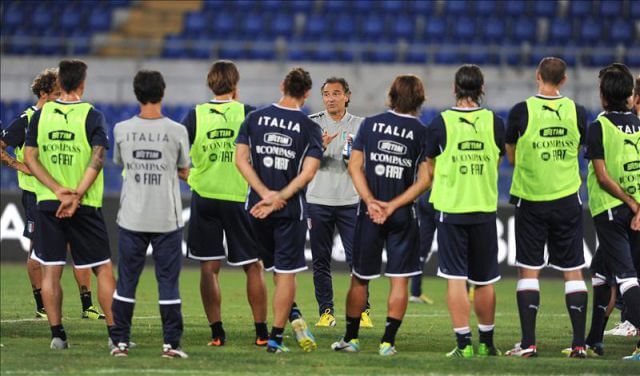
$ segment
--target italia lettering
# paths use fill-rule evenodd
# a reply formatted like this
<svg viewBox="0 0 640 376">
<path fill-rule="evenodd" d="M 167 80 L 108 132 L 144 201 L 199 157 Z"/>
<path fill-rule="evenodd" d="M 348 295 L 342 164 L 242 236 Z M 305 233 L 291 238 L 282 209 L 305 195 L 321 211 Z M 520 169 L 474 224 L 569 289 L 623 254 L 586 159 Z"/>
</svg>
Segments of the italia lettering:
<svg viewBox="0 0 640 376">
<path fill-rule="evenodd" d="M 300 125 L 298 122 L 294 122 L 289 120 L 285 122 L 285 120 L 274 117 L 268 116 L 262 116 L 258 117 L 258 125 L 262 126 L 275 127 L 292 131 L 300 133 Z"/>
<path fill-rule="evenodd" d="M 391 135 L 412 140 L 414 139 L 414 135 L 412 130 L 402 127 L 380 123 L 377 122 L 373 124 L 373 132 L 381 133 L 387 135 Z"/>
<path fill-rule="evenodd" d="M 640 132 L 640 126 L 636 125 L 617 125 L 618 129 L 626 134 L 634 134 Z"/>
<path fill-rule="evenodd" d="M 130 132 L 126 134 L 126 141 L 139 142 L 169 142 L 169 136 L 165 133 L 141 132 Z"/>
</svg>

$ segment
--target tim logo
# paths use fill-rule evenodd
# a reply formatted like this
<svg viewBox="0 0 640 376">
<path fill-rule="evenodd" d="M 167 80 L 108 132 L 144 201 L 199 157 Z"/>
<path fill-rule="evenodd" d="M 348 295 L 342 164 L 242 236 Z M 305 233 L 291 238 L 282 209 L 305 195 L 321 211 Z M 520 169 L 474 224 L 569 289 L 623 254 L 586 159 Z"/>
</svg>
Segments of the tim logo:
<svg viewBox="0 0 640 376">
<path fill-rule="evenodd" d="M 55 108 L 57 109 L 54 109 L 54 114 L 56 114 L 64 117 L 66 123 L 68 124 L 68 115 L 75 110 L 72 108 L 71 110 L 66 113 L 65 113 L 61 110 L 59 108 Z"/>
<path fill-rule="evenodd" d="M 133 153 L 133 157 L 134 159 L 145 160 L 157 160 L 161 158 L 162 158 L 162 154 L 160 151 L 152 150 L 148 150 L 142 149 L 140 150 L 134 150 Z"/>
<path fill-rule="evenodd" d="M 469 120 L 463 117 L 459 117 L 459 122 L 462 123 L 467 124 L 472 126 L 476 133 L 478 132 L 476 126 L 476 124 L 479 119 L 479 117 L 476 117 L 472 122 Z"/>
<path fill-rule="evenodd" d="M 224 121 L 226 122 L 228 121 L 226 117 L 226 112 L 230 109 L 228 108 L 223 112 L 220 111 L 214 108 L 213 108 L 211 109 L 210 110 L 210 114 L 214 114 L 223 117 Z"/>
<path fill-rule="evenodd" d="M 394 141 L 386 140 L 379 140 L 378 143 L 378 150 L 388 153 L 398 155 L 405 155 L 407 152 L 407 147 L 404 145 Z"/>
<path fill-rule="evenodd" d="M 552 112 L 557 116 L 558 120 L 562 120 L 559 112 L 560 108 L 564 105 L 562 104 L 560 104 L 557 109 L 555 109 L 547 105 L 543 105 L 542 108 L 543 111 L 548 111 Z"/>
<path fill-rule="evenodd" d="M 556 137 L 561 137 L 566 136 L 568 132 L 567 129 L 560 127 L 549 127 L 547 128 L 541 128 L 539 132 L 541 137 L 551 138 Z"/>
<path fill-rule="evenodd" d="M 217 129 L 207 132 L 207 138 L 210 139 L 214 139 L 229 138 L 233 137 L 235 133 L 234 130 L 230 129 L 226 129 L 222 128 L 224 129 Z"/>
<path fill-rule="evenodd" d="M 63 130 L 59 130 L 57 131 L 53 131 L 49 132 L 48 137 L 50 140 L 57 141 L 71 141 L 75 139 L 75 134 L 72 132 Z"/>
<path fill-rule="evenodd" d="M 458 143 L 458 150 L 465 151 L 477 151 L 484 150 L 484 143 L 479 141 L 466 141 Z"/>
<path fill-rule="evenodd" d="M 288 147 L 292 145 L 292 138 L 288 136 L 283 134 L 270 132 L 271 133 L 266 133 L 263 138 L 265 143 L 273 145 L 280 146 Z"/>
<path fill-rule="evenodd" d="M 623 167 L 626 172 L 632 172 L 640 170 L 640 161 L 632 161 L 634 162 L 629 162 L 624 164 Z"/>
<path fill-rule="evenodd" d="M 624 145 L 627 146 L 632 146 L 638 155 L 639 153 L 640 155 L 640 138 L 639 138 L 635 140 L 635 142 L 629 139 L 625 139 L 624 141 Z"/>
</svg>

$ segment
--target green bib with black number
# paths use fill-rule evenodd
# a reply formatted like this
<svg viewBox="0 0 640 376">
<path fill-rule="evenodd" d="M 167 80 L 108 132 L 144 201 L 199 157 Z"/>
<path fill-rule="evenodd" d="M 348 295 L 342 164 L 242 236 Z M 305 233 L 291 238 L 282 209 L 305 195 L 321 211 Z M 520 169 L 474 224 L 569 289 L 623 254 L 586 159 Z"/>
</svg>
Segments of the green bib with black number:
<svg viewBox="0 0 640 376">
<path fill-rule="evenodd" d="M 526 101 L 528 112 L 528 122 L 526 130 L 517 143 L 515 154 L 516 160 L 510 194 L 529 201 L 549 201 L 568 196 L 577 192 L 581 184 L 578 156 L 580 141 L 575 102 L 567 98 L 547 99 L 536 97 L 531 97 Z"/>
<path fill-rule="evenodd" d="M 42 108 L 38 124 L 38 134 L 37 138 L 39 158 L 40 162 L 52 177 L 61 185 L 68 188 L 75 189 L 79 184 L 91 161 L 92 147 L 87 140 L 86 127 L 86 121 L 88 113 L 93 106 L 87 103 L 65 104 L 54 102 L 48 102 Z M 103 172 L 100 171 L 99 175 L 80 201 L 82 205 L 94 207 L 101 207 L 103 194 Z M 36 193 L 38 202 L 46 200 L 57 200 L 56 194 L 43 184 L 36 180 Z"/>
<path fill-rule="evenodd" d="M 599 116 L 598 120 L 602 129 L 602 142 L 604 150 L 606 170 L 611 179 L 621 186 L 626 193 L 637 201 L 640 201 L 640 133 L 626 134 L 613 124 L 610 120 L 603 116 Z M 593 217 L 610 209 L 623 204 L 623 202 L 610 194 L 600 187 L 591 161 L 589 168 L 587 182 L 590 210 Z"/>
<path fill-rule="evenodd" d="M 27 191 L 31 192 L 35 192 L 35 184 L 36 178 L 30 175 L 24 173 L 20 171 L 17 171 L 18 184 L 21 189 Z M 14 148 L 16 158 L 17 162 L 24 163 L 24 145 Z M 28 124 L 29 123 L 34 112 L 34 108 L 30 107 L 23 112 L 26 114 Z"/>
<path fill-rule="evenodd" d="M 235 140 L 241 125 L 245 118 L 245 105 L 235 101 L 201 104 L 195 107 L 196 119 L 196 134 L 190 153 L 193 167 L 191 168 L 188 180 L 189 186 L 202 197 L 229 201 L 244 202 L 248 191 L 248 184 L 237 169 L 235 163 Z"/>
<path fill-rule="evenodd" d="M 442 113 L 446 130 L 446 145 L 441 154 L 436 157 L 436 161 L 432 191 L 430 199 L 436 209 L 442 212 L 453 213 L 492 212 L 497 211 L 498 197 L 497 183 L 498 179 L 498 166 L 500 151 L 495 142 L 494 127 L 494 113 L 486 109 L 482 109 L 477 111 L 467 112 L 448 110 Z"/>
</svg>

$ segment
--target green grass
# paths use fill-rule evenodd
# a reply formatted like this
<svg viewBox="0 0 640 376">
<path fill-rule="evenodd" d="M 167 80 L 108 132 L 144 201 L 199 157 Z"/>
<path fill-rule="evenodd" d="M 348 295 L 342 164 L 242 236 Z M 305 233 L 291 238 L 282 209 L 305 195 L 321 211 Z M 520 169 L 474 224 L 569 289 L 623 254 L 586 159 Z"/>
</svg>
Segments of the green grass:
<svg viewBox="0 0 640 376">
<path fill-rule="evenodd" d="M 197 269 L 185 269 L 180 277 L 185 321 L 183 348 L 190 355 L 189 359 L 164 359 L 160 357 L 162 341 L 155 280 L 150 265 L 143 275 L 138 291 L 132 338 L 138 345 L 127 358 L 111 358 L 108 353 L 106 329 L 103 322 L 80 319 L 80 302 L 72 274 L 68 269 L 63 277 L 64 291 L 64 324 L 72 347 L 66 351 L 53 351 L 48 349 L 50 334 L 46 321 L 27 320 L 33 317 L 33 301 L 25 269 L 22 265 L 1 264 L 0 359 L 1 374 L 134 374 L 138 375 L 220 373 L 251 373 L 264 372 L 284 374 L 437 374 L 607 374 L 629 375 L 640 373 L 640 364 L 619 360 L 633 350 L 634 339 L 608 336 L 605 358 L 581 360 L 564 358 L 559 351 L 570 344 L 571 330 L 565 306 L 562 282 L 558 280 L 542 281 L 541 309 L 538 318 L 538 337 L 539 357 L 535 359 L 514 359 L 503 357 L 486 359 L 454 360 L 443 357 L 455 344 L 445 302 L 445 281 L 434 278 L 425 279 L 424 288 L 436 302 L 433 306 L 410 304 L 395 345 L 400 353 L 395 357 L 385 359 L 377 355 L 377 348 L 384 326 L 388 281 L 384 279 L 373 281 L 371 288 L 373 329 L 361 329 L 362 352 L 358 354 L 333 353 L 328 346 L 342 335 L 344 328 L 344 301 L 348 280 L 347 274 L 337 275 L 334 282 L 338 327 L 313 330 L 320 347 L 315 353 L 305 354 L 297 347 L 289 329 L 285 341 L 292 349 L 292 353 L 273 355 L 252 346 L 254 329 L 244 290 L 244 275 L 236 269 L 225 268 L 222 273 L 223 317 L 227 334 L 227 345 L 221 348 L 209 348 L 205 346 L 210 334 L 199 297 L 199 273 Z M 496 322 L 496 344 L 505 351 L 519 340 L 520 329 L 515 302 L 515 280 L 504 280 L 497 284 L 498 310 Z M 297 300 L 309 323 L 314 324 L 317 317 L 311 274 L 307 271 L 299 276 Z M 266 277 L 271 290 L 271 276 Z"/>
</svg>

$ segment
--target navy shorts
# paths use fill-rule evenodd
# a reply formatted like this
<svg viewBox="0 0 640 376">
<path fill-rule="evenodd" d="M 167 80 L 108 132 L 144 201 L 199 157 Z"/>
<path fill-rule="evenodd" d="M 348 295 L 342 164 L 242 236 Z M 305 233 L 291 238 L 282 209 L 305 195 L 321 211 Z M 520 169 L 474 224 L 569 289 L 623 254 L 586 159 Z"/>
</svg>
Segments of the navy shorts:
<svg viewBox="0 0 640 376">
<path fill-rule="evenodd" d="M 438 254 L 438 276 L 448 279 L 456 279 L 467 280 L 474 285 L 486 285 L 491 284 L 499 280 L 500 276 L 497 257 L 498 256 L 497 230 L 495 221 L 488 221 L 480 223 L 466 224 L 457 224 L 437 221 Z"/>
<path fill-rule="evenodd" d="M 85 206 L 81 206 L 71 218 L 60 219 L 55 217 L 55 212 L 41 209 L 37 210 L 35 237 L 35 247 L 30 257 L 45 265 L 62 265 L 66 264 L 67 245 L 68 243 L 75 268 L 90 268 L 111 262 L 110 255 L 109 240 L 101 209 Z"/>
<path fill-rule="evenodd" d="M 34 241 L 35 226 L 35 222 L 37 214 L 37 198 L 35 193 L 29 191 L 23 190 L 21 201 L 25 213 L 26 221 L 23 233 L 23 236 L 28 238 Z"/>
<path fill-rule="evenodd" d="M 222 260 L 226 258 L 229 265 L 238 266 L 258 262 L 258 254 L 251 225 L 248 214 L 244 208 L 244 203 L 222 200 L 203 198 L 193 190 L 191 204 L 191 213 L 188 227 L 187 258 L 202 261 Z M 227 253 L 225 253 L 224 239 L 226 239 Z"/>
<path fill-rule="evenodd" d="M 131 303 L 135 302 L 135 294 L 139 279 L 145 265 L 147 249 L 150 244 L 153 250 L 152 254 L 155 264 L 155 270 L 160 304 L 181 304 L 179 288 L 179 277 L 181 268 L 182 256 L 181 246 L 182 242 L 182 228 L 166 233 L 153 233 L 132 231 L 119 227 L 118 242 L 118 277 L 116 290 L 113 295 L 115 299 Z"/>
<path fill-rule="evenodd" d="M 255 235 L 256 242 L 260 259 L 263 260 L 265 271 L 274 271 L 277 273 L 295 273 L 303 271 L 307 269 L 305 257 L 305 246 L 307 227 L 306 221 L 302 220 L 285 218 L 275 218 L 257 219 L 250 216 Z"/>
<path fill-rule="evenodd" d="M 596 275 L 610 282 L 620 283 L 624 280 L 637 278 L 637 254 L 640 247 L 640 232 L 631 230 L 630 224 L 633 217 L 633 213 L 627 205 L 621 205 L 608 211 L 595 216 L 594 222 L 599 243 L 598 249 L 592 260 L 591 267 L 591 272 Z"/>
<path fill-rule="evenodd" d="M 578 194 L 574 194 L 557 200 L 545 202 L 533 202 L 521 200 L 516 204 L 515 215 L 516 257 L 516 265 L 528 269 L 543 269 L 547 264 L 557 270 L 566 271 L 581 269 L 585 264 L 583 242 L 583 209 Z M 544 258 L 545 242 L 548 248 L 548 261 Z"/>
<path fill-rule="evenodd" d="M 388 277 L 409 277 L 422 274 L 422 269 L 420 261 L 419 240 L 419 231 L 414 206 L 407 206 L 397 209 L 387 220 L 383 225 L 375 224 L 364 211 L 361 205 L 356 222 L 353 252 L 353 274 L 359 278 L 368 280 L 378 278 L 381 274 L 383 248 L 386 246 L 387 261 L 384 275 Z"/>
</svg>

